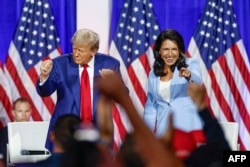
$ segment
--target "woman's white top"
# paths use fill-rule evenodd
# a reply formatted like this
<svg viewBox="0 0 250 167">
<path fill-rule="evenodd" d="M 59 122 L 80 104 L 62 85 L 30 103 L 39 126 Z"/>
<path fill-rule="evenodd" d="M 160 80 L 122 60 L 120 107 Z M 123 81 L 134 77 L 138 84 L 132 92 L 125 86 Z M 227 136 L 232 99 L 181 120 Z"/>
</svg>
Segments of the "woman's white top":
<svg viewBox="0 0 250 167">
<path fill-rule="evenodd" d="M 170 86 L 171 80 L 167 81 L 160 81 L 159 88 L 159 94 L 163 97 L 164 101 L 165 99 L 168 103 L 170 99 Z"/>
</svg>

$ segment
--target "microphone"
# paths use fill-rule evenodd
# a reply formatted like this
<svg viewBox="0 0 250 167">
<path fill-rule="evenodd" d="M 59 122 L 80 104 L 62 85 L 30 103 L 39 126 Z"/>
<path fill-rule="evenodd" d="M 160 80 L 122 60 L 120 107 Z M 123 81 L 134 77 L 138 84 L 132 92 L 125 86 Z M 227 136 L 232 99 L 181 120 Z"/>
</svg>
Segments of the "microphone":
<svg viewBox="0 0 250 167">
<path fill-rule="evenodd" d="M 48 155 L 51 153 L 49 151 L 45 150 L 21 150 L 21 155 Z"/>
</svg>

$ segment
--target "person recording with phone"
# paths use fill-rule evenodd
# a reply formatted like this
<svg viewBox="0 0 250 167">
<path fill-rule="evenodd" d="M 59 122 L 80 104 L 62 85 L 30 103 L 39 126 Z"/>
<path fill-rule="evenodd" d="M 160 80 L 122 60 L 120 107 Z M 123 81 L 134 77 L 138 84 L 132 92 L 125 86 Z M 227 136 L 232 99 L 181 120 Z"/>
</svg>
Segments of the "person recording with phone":
<svg viewBox="0 0 250 167">
<path fill-rule="evenodd" d="M 202 128 L 202 121 L 199 117 L 196 111 L 196 107 L 187 92 L 188 83 L 193 82 L 198 84 L 202 84 L 202 77 L 199 62 L 193 58 L 187 58 L 185 55 L 185 50 L 184 41 L 180 33 L 173 29 L 167 29 L 160 33 L 157 38 L 153 49 L 155 61 L 154 62 L 153 67 L 149 74 L 148 81 L 147 98 L 144 111 L 143 118 L 148 127 L 154 132 L 157 137 L 161 137 L 165 133 L 169 123 L 168 119 L 170 114 L 173 113 L 174 117 L 174 127 L 173 148 L 178 156 L 184 159 L 201 143 L 205 143 L 205 137 Z"/>
</svg>

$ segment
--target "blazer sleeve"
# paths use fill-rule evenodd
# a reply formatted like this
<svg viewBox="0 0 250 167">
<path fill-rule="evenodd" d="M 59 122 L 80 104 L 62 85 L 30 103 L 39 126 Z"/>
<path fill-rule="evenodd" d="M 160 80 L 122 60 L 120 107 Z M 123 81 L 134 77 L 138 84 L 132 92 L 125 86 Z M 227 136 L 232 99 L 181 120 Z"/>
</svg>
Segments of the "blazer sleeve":
<svg viewBox="0 0 250 167">
<path fill-rule="evenodd" d="M 49 96 L 56 90 L 57 86 L 57 66 L 58 66 L 56 61 L 53 60 L 53 66 L 50 74 L 49 75 L 49 76 L 45 82 L 41 85 L 40 84 L 40 79 L 38 79 L 36 85 L 36 89 L 38 94 L 43 97 L 44 96 Z"/>
<path fill-rule="evenodd" d="M 188 69 L 190 70 L 191 74 L 190 82 L 193 82 L 198 84 L 202 84 L 202 80 L 201 69 L 199 63 L 196 59 L 192 58 L 187 58 Z"/>
</svg>

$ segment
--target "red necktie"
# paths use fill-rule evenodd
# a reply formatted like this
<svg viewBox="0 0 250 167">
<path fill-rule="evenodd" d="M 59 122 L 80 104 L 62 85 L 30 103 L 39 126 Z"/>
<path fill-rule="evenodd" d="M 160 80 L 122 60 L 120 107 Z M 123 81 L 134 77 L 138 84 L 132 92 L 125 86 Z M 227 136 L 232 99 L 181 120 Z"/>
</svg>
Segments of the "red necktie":
<svg viewBox="0 0 250 167">
<path fill-rule="evenodd" d="M 83 122 L 92 122 L 92 112 L 91 101 L 90 84 L 89 76 L 87 70 L 88 65 L 86 64 L 84 64 L 83 66 L 84 68 L 81 77 L 81 117 Z"/>
</svg>

